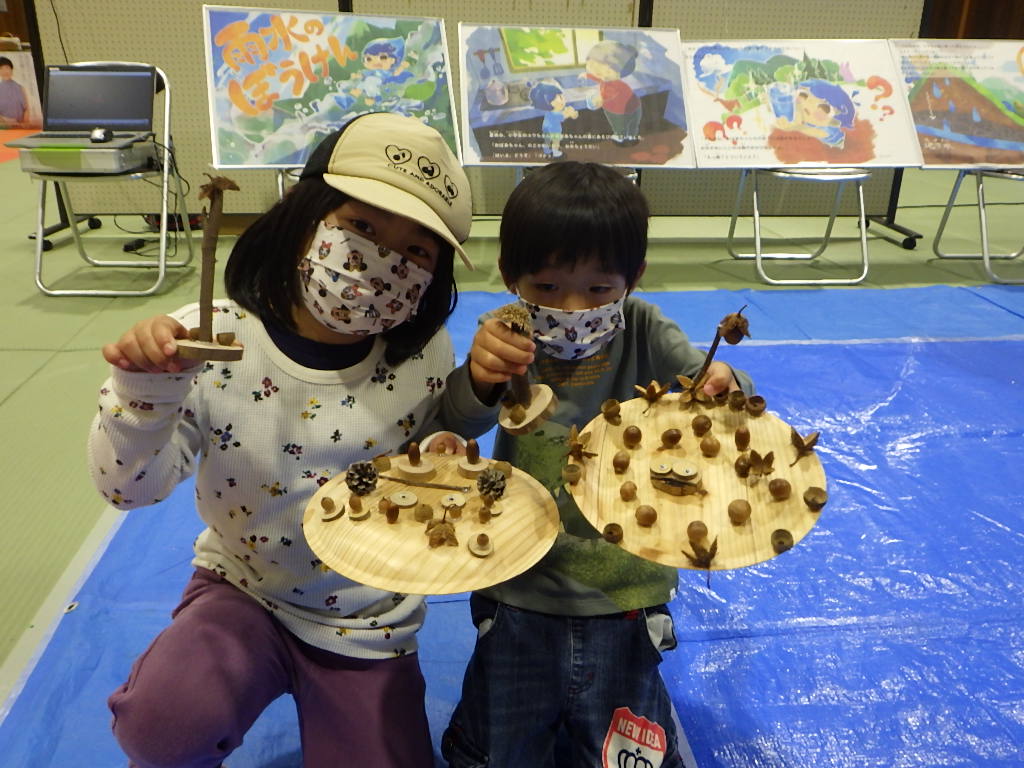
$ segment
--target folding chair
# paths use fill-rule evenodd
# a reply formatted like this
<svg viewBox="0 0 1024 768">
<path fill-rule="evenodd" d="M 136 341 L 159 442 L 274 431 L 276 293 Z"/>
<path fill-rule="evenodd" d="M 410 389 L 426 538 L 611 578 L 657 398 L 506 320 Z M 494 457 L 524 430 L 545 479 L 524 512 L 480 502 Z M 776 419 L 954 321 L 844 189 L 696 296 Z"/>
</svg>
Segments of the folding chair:
<svg viewBox="0 0 1024 768">
<path fill-rule="evenodd" d="M 157 92 L 163 91 L 161 141 L 156 148 L 159 168 L 141 168 L 122 173 L 71 174 L 30 173 L 31 177 L 40 181 L 37 226 L 35 238 L 35 282 L 40 291 L 51 296 L 145 296 L 155 294 L 164 282 L 168 268 L 186 267 L 193 259 L 193 246 L 184 191 L 174 157 L 171 130 L 171 90 L 166 75 L 160 68 L 142 62 L 77 62 L 73 66 L 89 67 L 94 66 L 154 69 L 157 76 Z M 88 219 L 93 229 L 92 218 L 75 214 L 68 188 L 69 181 L 97 181 L 141 179 L 161 175 L 161 205 L 159 235 L 159 253 L 156 260 L 108 260 L 94 259 L 87 254 L 85 244 L 77 225 L 80 220 Z M 45 223 L 47 183 L 52 183 L 59 191 L 59 200 L 63 201 L 72 235 L 79 255 L 86 263 L 94 267 L 143 268 L 156 270 L 156 279 L 147 287 L 139 289 L 59 289 L 50 287 L 43 280 L 43 253 L 51 249 L 45 239 L 46 229 Z M 176 188 L 174 212 L 180 216 L 180 225 L 187 248 L 187 255 L 181 260 L 169 260 L 167 256 L 168 246 L 170 181 L 173 175 Z"/>
<path fill-rule="evenodd" d="M 1013 169 L 961 169 L 956 177 L 933 242 L 933 251 L 938 258 L 953 259 L 981 259 L 987 276 L 994 282 L 1005 284 L 1024 284 L 1024 276 L 1017 278 L 1002 277 L 994 272 L 992 260 L 1015 260 L 1024 253 L 1024 244 L 1018 251 L 1011 253 L 994 255 L 990 253 L 984 184 L 984 178 L 1024 181 L 1024 171 Z M 976 180 L 981 248 L 981 253 L 946 253 L 941 250 L 941 242 L 947 223 L 965 177 L 968 173 L 973 174 Z"/>
<path fill-rule="evenodd" d="M 742 169 L 734 209 L 731 219 L 727 241 L 727 248 L 731 256 L 738 259 L 754 258 L 757 272 L 761 279 L 770 284 L 781 285 L 843 285 L 860 283 L 865 279 L 868 269 L 867 227 L 863 191 L 863 184 L 870 176 L 870 172 L 861 168 L 808 168 Z M 762 244 L 758 181 L 759 173 L 786 180 L 836 184 L 832 208 L 821 243 L 813 253 L 787 252 L 764 252 Z M 835 221 L 839 210 L 844 189 L 849 182 L 855 182 L 859 207 L 860 251 L 861 255 L 859 273 L 852 277 L 785 279 L 774 278 L 765 273 L 764 259 L 795 260 L 810 261 L 820 256 L 829 245 Z M 748 175 L 752 180 L 752 192 L 754 247 L 754 253 L 740 253 L 735 248 L 735 232 Z"/>
</svg>

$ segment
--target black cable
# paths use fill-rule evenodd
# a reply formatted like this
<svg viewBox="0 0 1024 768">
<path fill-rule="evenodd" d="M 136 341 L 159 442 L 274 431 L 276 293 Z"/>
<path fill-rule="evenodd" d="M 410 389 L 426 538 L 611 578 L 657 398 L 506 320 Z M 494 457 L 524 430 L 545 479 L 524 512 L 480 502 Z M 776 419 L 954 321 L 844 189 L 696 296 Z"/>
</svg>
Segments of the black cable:
<svg viewBox="0 0 1024 768">
<path fill-rule="evenodd" d="M 62 36 L 59 18 L 55 7 L 54 0 L 50 0 L 51 8 L 53 12 L 58 38 L 64 57 L 66 63 L 70 64 L 70 60 L 67 54 Z"/>
</svg>

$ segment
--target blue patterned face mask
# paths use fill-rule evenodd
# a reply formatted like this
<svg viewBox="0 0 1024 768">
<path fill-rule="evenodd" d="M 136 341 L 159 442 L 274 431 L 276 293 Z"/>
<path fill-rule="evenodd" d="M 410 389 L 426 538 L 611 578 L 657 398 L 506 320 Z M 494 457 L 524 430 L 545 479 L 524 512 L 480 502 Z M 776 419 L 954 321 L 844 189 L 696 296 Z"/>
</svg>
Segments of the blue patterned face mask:
<svg viewBox="0 0 1024 768">
<path fill-rule="evenodd" d="M 344 334 L 367 335 L 381 333 L 415 316 L 421 298 L 432 280 L 433 274 L 399 254 L 350 231 L 320 222 L 308 253 L 300 262 L 299 269 L 302 280 L 302 296 L 307 310 L 328 329 Z"/>
<path fill-rule="evenodd" d="M 533 325 L 532 338 L 549 356 L 565 360 L 583 359 L 592 356 L 608 343 L 619 332 L 626 327 L 622 310 L 624 296 L 615 301 L 598 307 L 572 311 L 542 306 L 520 299 L 519 303 L 529 311 Z"/>
</svg>

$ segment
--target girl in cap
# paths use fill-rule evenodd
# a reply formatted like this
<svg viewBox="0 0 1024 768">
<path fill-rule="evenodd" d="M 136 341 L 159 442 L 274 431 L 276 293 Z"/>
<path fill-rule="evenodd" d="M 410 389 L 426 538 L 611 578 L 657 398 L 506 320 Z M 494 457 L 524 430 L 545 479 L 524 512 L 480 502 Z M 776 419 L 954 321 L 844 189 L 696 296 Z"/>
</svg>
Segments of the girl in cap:
<svg viewBox="0 0 1024 768">
<path fill-rule="evenodd" d="M 439 134 L 416 119 L 378 112 L 360 117 L 323 141 L 312 154 L 296 186 L 237 240 L 226 267 L 227 300 L 216 305 L 213 331 L 234 333 L 245 349 L 241 361 L 198 366 L 178 357 L 176 344 L 198 320 L 196 305 L 141 321 L 102 352 L 113 369 L 103 388 L 89 443 L 89 465 L 96 487 L 110 503 L 127 510 L 166 498 L 177 483 L 195 474 L 196 509 L 207 527 L 195 541 L 194 572 L 170 624 L 134 664 L 127 682 L 109 697 L 115 736 L 137 766 L 218 766 L 236 747 L 264 708 L 283 693 L 292 693 L 299 712 L 304 767 L 336 766 L 341 754 L 351 765 L 433 766 L 415 641 L 426 611 L 423 597 L 376 590 L 351 581 L 325 567 L 306 544 L 300 523 L 309 497 L 341 467 L 391 451 L 440 427 L 474 437 L 490 427 L 485 414 L 466 413 L 476 398 L 447 389 L 446 378 L 454 363 L 452 344 L 443 324 L 455 305 L 454 254 L 471 267 L 462 247 L 471 223 L 470 189 L 465 174 Z"/>
</svg>

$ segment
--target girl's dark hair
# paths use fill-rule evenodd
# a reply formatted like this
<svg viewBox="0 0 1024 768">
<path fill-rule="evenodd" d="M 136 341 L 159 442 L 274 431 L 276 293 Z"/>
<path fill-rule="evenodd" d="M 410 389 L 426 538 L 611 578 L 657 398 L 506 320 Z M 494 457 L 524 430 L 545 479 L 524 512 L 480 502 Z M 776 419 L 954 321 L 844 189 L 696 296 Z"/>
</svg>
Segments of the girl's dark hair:
<svg viewBox="0 0 1024 768">
<path fill-rule="evenodd" d="M 224 280 L 227 295 L 242 307 L 260 317 L 269 317 L 285 328 L 296 330 L 291 310 L 302 302 L 298 264 L 306 252 L 319 223 L 349 198 L 316 177 L 300 181 L 287 192 L 284 197 L 246 229 L 236 242 L 226 263 Z M 416 317 L 382 333 L 387 345 L 385 357 L 389 365 L 396 365 L 420 351 L 442 326 L 455 307 L 458 295 L 454 279 L 454 247 L 438 237 L 441 250 L 432 281 L 422 296 Z"/>
<path fill-rule="evenodd" d="M 499 268 L 506 283 L 513 283 L 523 276 L 533 274 L 549 266 L 573 268 L 577 262 L 597 257 L 603 271 L 622 275 L 631 286 L 640 273 L 646 254 L 649 208 L 641 190 L 617 170 L 600 164 L 561 160 L 531 171 L 513 191 L 505 205 L 499 230 L 500 244 Z"/>
</svg>

